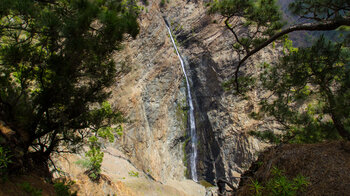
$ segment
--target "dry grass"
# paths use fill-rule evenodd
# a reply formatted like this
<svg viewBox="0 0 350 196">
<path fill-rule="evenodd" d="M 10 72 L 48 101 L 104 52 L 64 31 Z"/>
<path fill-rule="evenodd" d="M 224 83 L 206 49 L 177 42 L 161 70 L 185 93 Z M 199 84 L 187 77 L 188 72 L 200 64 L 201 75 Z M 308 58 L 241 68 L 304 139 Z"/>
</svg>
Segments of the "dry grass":
<svg viewBox="0 0 350 196">
<path fill-rule="evenodd" d="M 327 195 L 350 195 L 350 141 L 334 141 L 317 144 L 288 144 L 273 148 L 262 154 L 255 166 L 259 163 L 261 164 L 251 178 L 256 179 L 263 184 L 267 182 L 271 177 L 271 169 L 274 167 L 284 170 L 287 177 L 291 179 L 300 174 L 308 178 L 310 184 L 302 195 L 314 196 Z M 253 195 L 250 184 L 251 180 L 249 179 L 242 182 L 243 186 L 236 192 L 236 195 Z"/>
</svg>

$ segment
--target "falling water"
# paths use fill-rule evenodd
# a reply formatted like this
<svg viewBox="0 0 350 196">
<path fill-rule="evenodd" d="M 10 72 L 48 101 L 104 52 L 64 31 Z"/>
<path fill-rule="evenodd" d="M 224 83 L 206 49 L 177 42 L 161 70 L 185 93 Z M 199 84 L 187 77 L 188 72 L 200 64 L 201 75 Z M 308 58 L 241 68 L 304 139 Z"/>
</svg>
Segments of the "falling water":
<svg viewBox="0 0 350 196">
<path fill-rule="evenodd" d="M 168 30 L 171 40 L 178 56 L 181 64 L 184 75 L 186 80 L 187 88 L 188 101 L 190 109 L 189 111 L 190 123 L 191 144 L 191 150 L 192 150 L 190 158 L 191 173 L 192 179 L 196 182 L 198 182 L 196 166 L 197 150 L 197 145 L 196 147 L 197 140 L 195 122 L 194 113 L 194 109 L 192 101 L 191 92 L 188 78 L 186 72 L 183 60 L 178 50 L 174 40 L 170 29 L 168 24 L 166 20 L 165 19 L 166 26 Z"/>
</svg>

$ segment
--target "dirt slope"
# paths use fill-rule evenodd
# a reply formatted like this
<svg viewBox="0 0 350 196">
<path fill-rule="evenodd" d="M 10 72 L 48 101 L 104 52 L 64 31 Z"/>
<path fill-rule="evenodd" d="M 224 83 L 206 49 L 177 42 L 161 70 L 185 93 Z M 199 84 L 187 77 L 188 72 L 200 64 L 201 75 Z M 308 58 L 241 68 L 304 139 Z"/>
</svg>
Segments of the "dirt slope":
<svg viewBox="0 0 350 196">
<path fill-rule="evenodd" d="M 251 169 L 256 171 L 251 177 L 262 183 L 266 183 L 271 177 L 271 170 L 274 166 L 285 171 L 285 175 L 291 179 L 300 174 L 308 178 L 310 184 L 302 194 L 303 195 L 350 195 L 350 141 L 336 141 L 317 144 L 289 144 L 273 148 L 262 154 L 257 162 L 253 165 Z M 235 195 L 252 195 L 251 184 L 251 178 L 247 178 L 243 183 Z"/>
</svg>

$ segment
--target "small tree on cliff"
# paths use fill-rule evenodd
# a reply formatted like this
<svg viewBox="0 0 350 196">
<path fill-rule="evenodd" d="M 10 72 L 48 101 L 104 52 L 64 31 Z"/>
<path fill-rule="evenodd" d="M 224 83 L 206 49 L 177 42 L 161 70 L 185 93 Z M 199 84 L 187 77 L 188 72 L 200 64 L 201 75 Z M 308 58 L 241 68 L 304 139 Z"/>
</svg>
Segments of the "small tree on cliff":
<svg viewBox="0 0 350 196">
<path fill-rule="evenodd" d="M 264 87 L 273 92 L 271 100 L 266 99 L 261 103 L 263 111 L 271 115 L 285 127 L 286 134 L 278 137 L 270 131 L 263 133 L 254 133 L 264 137 L 268 137 L 276 141 L 314 142 L 326 139 L 341 137 L 350 140 L 349 87 L 349 59 L 348 38 L 337 44 L 333 44 L 321 37 L 312 47 L 298 50 L 287 45 L 289 53 L 277 66 L 267 69 L 262 77 Z M 239 80 L 240 68 L 248 58 L 271 43 L 280 39 L 285 40 L 285 36 L 294 31 L 326 31 L 335 30 L 340 27 L 350 27 L 350 3 L 346 0 L 295 0 L 289 6 L 290 11 L 295 15 L 300 17 L 305 23 L 293 25 L 282 29 L 281 16 L 279 9 L 275 4 L 275 0 L 253 0 L 249 1 L 235 0 L 222 0 L 211 3 L 211 12 L 219 12 L 226 18 L 225 24 L 232 34 L 235 41 L 234 48 L 239 57 L 233 82 L 238 93 L 240 92 Z M 297 107 L 307 105 L 307 108 Z"/>
<path fill-rule="evenodd" d="M 0 113 L 0 120 L 14 131 L 14 135 L 5 134 L 2 130 L 0 137 L 0 144 L 11 150 L 14 157 L 10 168 L 28 168 L 38 164 L 45 164 L 52 152 L 74 152 L 82 145 L 85 138 L 92 135 L 107 138 L 111 135 L 113 130 L 119 130 L 119 126 L 114 128 L 109 127 L 121 122 L 123 118 L 120 112 L 112 110 L 108 104 L 103 104 L 110 94 L 107 88 L 112 85 L 116 74 L 115 66 L 111 56 L 112 52 L 119 48 L 124 34 L 127 33 L 135 37 L 139 30 L 136 19 L 138 11 L 134 1 L 122 0 L 98 0 L 94 1 L 86 0 L 2 0 L 0 4 Z"/>
</svg>

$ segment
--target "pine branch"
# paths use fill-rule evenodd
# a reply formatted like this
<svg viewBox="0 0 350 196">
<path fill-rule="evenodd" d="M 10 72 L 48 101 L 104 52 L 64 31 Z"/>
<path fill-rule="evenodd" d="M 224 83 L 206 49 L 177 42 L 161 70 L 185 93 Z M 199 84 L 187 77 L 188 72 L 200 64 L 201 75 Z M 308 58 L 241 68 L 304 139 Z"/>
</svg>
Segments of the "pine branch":
<svg viewBox="0 0 350 196">
<path fill-rule="evenodd" d="M 267 46 L 274 41 L 283 36 L 292 32 L 297 31 L 329 31 L 334 30 L 340 27 L 341 26 L 350 26 L 350 17 L 345 17 L 341 18 L 338 18 L 333 20 L 316 23 L 307 23 L 295 25 L 285 29 L 278 33 L 277 33 L 270 38 L 266 41 L 247 53 L 239 62 L 236 68 L 235 77 L 236 84 L 236 88 L 237 92 L 241 92 L 239 90 L 238 77 L 239 69 L 248 58 Z"/>
</svg>

